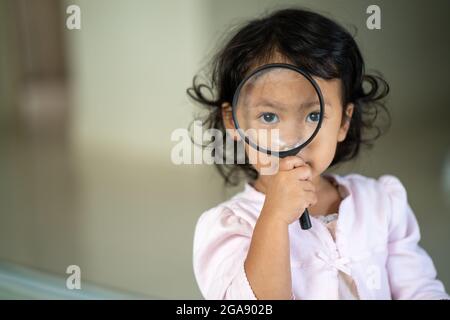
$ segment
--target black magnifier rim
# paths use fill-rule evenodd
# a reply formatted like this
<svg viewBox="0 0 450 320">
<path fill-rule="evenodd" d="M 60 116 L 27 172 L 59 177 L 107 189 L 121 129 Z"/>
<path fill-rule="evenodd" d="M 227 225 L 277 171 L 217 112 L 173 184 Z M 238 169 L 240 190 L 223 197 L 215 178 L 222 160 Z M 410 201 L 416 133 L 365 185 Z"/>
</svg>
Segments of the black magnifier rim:
<svg viewBox="0 0 450 320">
<path fill-rule="evenodd" d="M 232 117 L 236 128 L 239 134 L 244 141 L 256 150 L 261 151 L 267 154 L 276 156 L 282 158 L 289 156 L 295 155 L 303 148 L 311 142 L 311 141 L 316 135 L 320 129 L 323 120 L 324 108 L 324 101 L 322 93 L 316 81 L 305 71 L 294 65 L 282 63 L 271 63 L 258 67 L 241 81 L 236 90 L 233 98 L 232 107 Z M 236 114 L 237 104 L 240 92 L 247 80 L 257 73 L 270 68 L 283 68 L 295 71 L 303 75 L 313 86 L 319 98 L 320 108 L 320 116 L 318 124 L 313 133 L 303 144 L 292 149 L 278 152 L 269 150 L 259 146 L 250 140 L 243 132 L 239 125 Z"/>
</svg>

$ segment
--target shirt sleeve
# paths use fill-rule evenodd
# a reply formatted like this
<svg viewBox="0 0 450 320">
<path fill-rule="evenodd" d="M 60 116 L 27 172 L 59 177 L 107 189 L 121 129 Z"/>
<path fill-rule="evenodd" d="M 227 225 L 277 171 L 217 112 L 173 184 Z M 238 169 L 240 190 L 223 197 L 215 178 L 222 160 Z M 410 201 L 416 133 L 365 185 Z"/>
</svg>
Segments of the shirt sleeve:
<svg viewBox="0 0 450 320">
<path fill-rule="evenodd" d="M 387 175 L 380 177 L 379 181 L 388 195 L 391 207 L 391 215 L 389 220 L 388 253 L 387 267 L 392 297 L 394 299 L 450 299 L 446 293 L 443 284 L 437 278 L 437 272 L 431 259 L 424 249 L 419 246 L 420 236 L 420 230 L 415 216 L 407 200 L 407 196 L 406 191 L 399 179 L 393 176 Z"/>
<path fill-rule="evenodd" d="M 229 209 L 225 207 L 214 208 L 204 213 L 199 219 L 195 228 L 193 260 L 194 273 L 200 290 L 205 299 L 230 300 L 257 300 L 249 283 L 245 273 L 244 264 L 250 244 L 253 229 L 247 221 L 236 215 Z"/>
</svg>

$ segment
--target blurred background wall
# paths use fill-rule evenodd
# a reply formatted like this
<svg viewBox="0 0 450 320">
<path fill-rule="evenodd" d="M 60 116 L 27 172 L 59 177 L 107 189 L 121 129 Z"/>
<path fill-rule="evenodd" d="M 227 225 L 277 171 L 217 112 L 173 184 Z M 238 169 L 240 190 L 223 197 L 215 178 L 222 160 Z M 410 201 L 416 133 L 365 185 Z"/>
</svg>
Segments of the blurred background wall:
<svg viewBox="0 0 450 320">
<path fill-rule="evenodd" d="M 358 160 L 336 169 L 339 173 L 356 172 L 375 177 L 387 173 L 397 175 L 406 186 L 410 202 L 421 225 L 423 245 L 434 259 L 440 278 L 450 287 L 450 259 L 448 255 L 450 212 L 450 143 L 448 82 L 450 47 L 445 35 L 450 29 L 448 1 L 341 1 L 211 0 L 131 1 L 109 0 L 84 1 L 30 0 L 0 0 L 0 258 L 2 262 L 63 277 L 68 264 L 80 265 L 83 281 L 113 290 L 154 298 L 201 298 L 192 271 L 192 241 L 196 220 L 203 211 L 228 198 L 241 188 L 226 189 L 212 166 L 204 165 L 177 166 L 170 162 L 170 152 L 175 143 L 169 139 L 174 128 L 187 128 L 196 109 L 184 94 L 195 74 L 205 66 L 226 32 L 248 19 L 272 10 L 294 5 L 310 8 L 336 19 L 351 29 L 356 26 L 356 38 L 365 57 L 368 69 L 379 69 L 391 84 L 392 93 L 389 102 L 393 123 L 391 130 L 369 152 L 364 152 Z M 382 30 L 366 29 L 366 8 L 371 4 L 379 4 L 382 14 Z M 71 3 L 81 7 L 81 30 L 69 30 L 65 28 L 66 9 Z"/>
</svg>

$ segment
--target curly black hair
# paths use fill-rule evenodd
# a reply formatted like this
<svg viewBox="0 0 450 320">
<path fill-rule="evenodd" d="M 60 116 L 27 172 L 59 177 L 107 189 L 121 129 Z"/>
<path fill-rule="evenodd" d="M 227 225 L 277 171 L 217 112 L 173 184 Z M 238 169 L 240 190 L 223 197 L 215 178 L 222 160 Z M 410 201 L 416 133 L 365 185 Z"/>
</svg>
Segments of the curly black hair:
<svg viewBox="0 0 450 320">
<path fill-rule="evenodd" d="M 346 139 L 338 144 L 331 166 L 355 158 L 358 154 L 362 144 L 370 146 L 383 132 L 377 121 L 381 110 L 386 116 L 387 128 L 390 122 L 390 117 L 384 99 L 389 93 L 389 85 L 380 74 L 366 74 L 362 55 L 352 35 L 343 27 L 334 21 L 322 15 L 303 9 L 291 8 L 276 11 L 268 15 L 250 21 L 233 33 L 225 45 L 212 59 L 209 72 L 209 81 L 200 82 L 198 75 L 194 77 L 192 87 L 187 89 L 188 96 L 208 109 L 208 115 L 203 120 L 203 127 L 219 129 L 223 134 L 223 143 L 226 139 L 226 133 L 222 117 L 222 103 L 231 102 L 236 89 L 242 80 L 252 69 L 255 65 L 268 62 L 276 55 L 280 55 L 292 64 L 301 67 L 311 75 L 325 79 L 342 79 L 342 105 L 346 108 L 350 102 L 355 105 Z M 258 173 L 247 161 L 243 164 L 215 164 L 227 185 L 238 185 L 243 172 L 248 179 L 257 179 Z M 224 158 L 227 152 L 222 152 Z M 374 130 L 374 134 L 367 135 Z"/>
</svg>

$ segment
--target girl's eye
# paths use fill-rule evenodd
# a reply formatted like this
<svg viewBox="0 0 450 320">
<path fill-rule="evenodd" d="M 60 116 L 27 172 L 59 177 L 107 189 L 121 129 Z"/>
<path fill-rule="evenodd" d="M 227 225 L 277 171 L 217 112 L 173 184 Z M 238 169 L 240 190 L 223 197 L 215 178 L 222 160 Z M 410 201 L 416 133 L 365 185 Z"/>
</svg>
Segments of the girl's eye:
<svg viewBox="0 0 450 320">
<path fill-rule="evenodd" d="M 278 122 L 278 120 L 279 120 L 277 115 L 273 113 L 263 113 L 260 117 L 263 122 L 267 124 L 272 124 Z"/>
<path fill-rule="evenodd" d="M 307 117 L 307 121 L 316 122 L 318 122 L 320 118 L 320 112 L 314 112 L 310 113 Z"/>
</svg>

